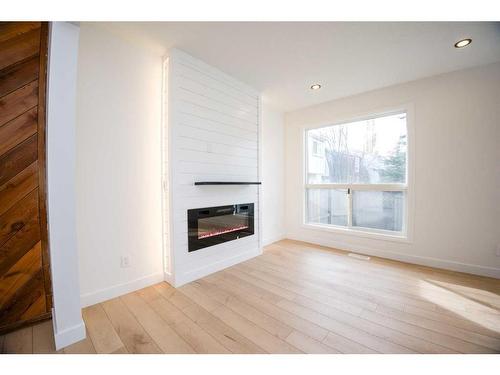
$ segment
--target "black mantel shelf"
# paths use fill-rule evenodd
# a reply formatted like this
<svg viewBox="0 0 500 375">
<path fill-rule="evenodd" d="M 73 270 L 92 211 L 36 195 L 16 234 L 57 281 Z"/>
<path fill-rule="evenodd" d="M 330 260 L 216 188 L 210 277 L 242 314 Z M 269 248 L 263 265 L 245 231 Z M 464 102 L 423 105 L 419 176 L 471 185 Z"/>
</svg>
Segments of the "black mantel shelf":
<svg viewBox="0 0 500 375">
<path fill-rule="evenodd" d="M 261 185 L 261 182 L 236 182 L 212 181 L 202 181 L 200 182 L 195 182 L 194 185 Z"/>
</svg>

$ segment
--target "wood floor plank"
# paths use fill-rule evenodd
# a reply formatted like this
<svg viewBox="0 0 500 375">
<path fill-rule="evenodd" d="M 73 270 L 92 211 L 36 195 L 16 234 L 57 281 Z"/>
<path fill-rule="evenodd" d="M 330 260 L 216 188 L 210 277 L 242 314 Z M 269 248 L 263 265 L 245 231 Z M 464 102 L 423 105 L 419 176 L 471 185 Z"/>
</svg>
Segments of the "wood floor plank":
<svg viewBox="0 0 500 375">
<path fill-rule="evenodd" d="M 83 314 L 88 330 L 88 339 L 58 352 L 67 353 L 129 353 L 154 351 L 200 353 L 477 353 L 500 353 L 500 280 L 445 271 L 375 258 L 365 261 L 348 257 L 345 252 L 314 245 L 285 240 L 267 247 L 262 255 L 177 288 L 161 283 L 101 304 L 84 309 Z M 48 323 L 0 336 L 0 351 L 15 352 L 53 352 L 49 341 L 54 339 Z"/>
<path fill-rule="evenodd" d="M 236 265 L 226 271 L 233 275 L 251 284 L 281 297 L 281 299 L 286 299 L 291 300 L 295 297 L 295 293 L 289 291 L 279 286 L 262 281 L 261 279 L 244 272 L 245 266 L 240 265 Z"/>
<path fill-rule="evenodd" d="M 375 317 L 376 319 L 383 320 L 380 315 L 382 315 L 390 319 L 391 326 L 407 324 L 417 328 L 412 330 L 415 336 L 418 332 L 425 333 L 434 332 L 433 337 L 447 338 L 444 341 L 452 342 L 452 338 L 459 343 L 455 348 L 464 353 L 469 353 L 473 352 L 478 353 L 493 352 L 500 351 L 500 341 L 497 339 L 481 335 L 450 326 L 442 322 L 437 322 L 385 307 L 380 306 L 376 311 L 378 313 L 368 312 L 362 314 L 367 317 Z"/>
<path fill-rule="evenodd" d="M 116 298 L 102 303 L 102 306 L 105 312 L 124 345 L 129 353 L 149 354 L 160 353 L 161 351 L 136 318 L 125 306 L 121 298 Z"/>
<path fill-rule="evenodd" d="M 31 326 L 22 328 L 6 334 L 4 338 L 3 351 L 4 354 L 33 354 L 33 330 Z"/>
<path fill-rule="evenodd" d="M 239 289 L 239 282 L 231 282 L 231 275 L 228 274 L 229 282 L 224 279 L 214 282 L 215 285 L 229 293 L 232 293 L 242 300 L 269 315 L 300 332 L 321 342 L 326 336 L 328 332 L 327 330 L 282 309 L 273 304 L 266 302 L 260 295 L 258 290 Z"/>
<path fill-rule="evenodd" d="M 344 323 L 340 322 L 308 308 L 289 301 L 281 301 L 278 305 L 283 308 L 315 323 L 331 331 L 372 349 L 384 353 L 415 353 L 415 351 L 403 346 L 391 342 L 370 334 L 362 330 Z"/>
<path fill-rule="evenodd" d="M 161 283 L 154 286 L 155 289 L 173 304 L 181 310 L 190 305 L 194 303 L 177 290 L 166 283 Z"/>
<path fill-rule="evenodd" d="M 150 287 L 137 292 L 145 302 L 149 304 L 158 315 L 169 324 L 176 333 L 181 337 L 194 349 L 196 353 L 213 354 L 229 353 L 231 352 L 209 334 L 177 308 L 164 298 L 154 288 Z"/>
<path fill-rule="evenodd" d="M 222 304 L 214 299 L 208 296 L 197 288 L 195 286 L 197 282 L 192 282 L 181 287 L 177 289 L 183 294 L 196 303 L 201 306 L 206 310 L 210 312 L 222 306 Z"/>
<path fill-rule="evenodd" d="M 397 350 L 421 352 L 434 352 L 445 353 L 454 352 L 451 349 L 430 343 L 420 339 L 412 337 L 398 331 L 388 329 L 379 325 L 375 325 L 363 320 L 357 320 L 355 315 L 352 317 L 330 306 L 325 305 L 309 299 L 303 296 L 299 298 L 288 295 L 291 300 L 285 299 L 287 301 L 297 302 L 299 306 L 312 307 L 315 311 L 334 319 L 337 323 L 348 324 L 342 328 L 347 329 L 349 326 L 358 328 L 362 326 L 366 334 L 372 335 L 376 338 L 387 340 L 389 346 L 394 342 Z M 354 336 L 346 336 L 354 340 Z M 303 294 L 308 295 L 307 290 Z M 280 302 L 277 305 L 283 307 Z M 359 315 L 360 310 L 356 311 Z M 369 337 L 371 341 L 374 339 Z"/>
<path fill-rule="evenodd" d="M 297 331 L 293 331 L 286 339 L 285 341 L 305 353 L 312 354 L 337 354 L 341 352 L 320 342 Z"/>
<path fill-rule="evenodd" d="M 97 353 L 112 353 L 124 347 L 124 345 L 107 316 L 103 308 L 100 304 L 97 304 L 83 309 L 82 314 L 90 337 Z"/>
<path fill-rule="evenodd" d="M 295 295 L 290 295 L 292 300 L 299 300 L 302 298 L 309 300 L 315 300 L 324 303 L 328 303 L 343 311 L 357 315 L 363 310 L 363 307 L 350 303 L 326 290 L 319 289 L 299 282 L 292 282 L 282 276 L 283 275 L 263 271 L 257 267 L 247 264 L 245 266 L 249 274 L 257 276 L 260 279 L 271 284 L 292 292 Z M 371 305 L 373 309 L 377 306 L 372 301 Z M 368 304 L 364 304 L 364 307 L 368 307 Z"/>
<path fill-rule="evenodd" d="M 155 311 L 158 315 L 170 325 L 183 322 L 189 318 L 177 307 L 161 294 L 159 293 L 157 288 L 155 286 L 143 289 L 137 292 Z"/>
<path fill-rule="evenodd" d="M 64 348 L 62 351 L 65 354 L 96 354 L 96 351 L 93 344 L 89 334 L 88 330 L 87 330 L 85 339 Z"/>
<path fill-rule="evenodd" d="M 297 302 L 298 304 L 312 309 L 339 322 L 361 329 L 367 333 L 393 343 L 417 352 L 428 353 L 448 353 L 459 352 L 456 345 L 449 347 L 438 345 L 432 342 L 436 339 L 436 335 L 432 335 L 433 339 L 427 341 L 425 335 L 418 337 L 413 336 L 401 331 L 401 325 L 396 325 L 400 330 L 394 330 L 390 324 L 384 326 L 377 324 L 377 321 L 368 321 L 359 316 L 363 310 L 355 310 L 345 309 L 345 306 L 341 304 L 336 305 L 335 303 L 330 301 L 329 305 L 304 297 L 309 294 L 307 289 L 297 289 L 287 283 L 283 283 L 280 279 L 273 280 L 273 276 L 268 275 L 263 278 L 271 283 L 273 282 L 302 294 L 292 298 L 292 302 Z M 319 296 L 318 301 L 328 302 L 328 298 Z M 484 348 L 469 346 L 470 348 L 474 348 L 474 353 L 478 350 L 481 352 Z M 448 336 L 443 335 L 438 337 L 444 341 L 449 340 Z M 262 277 L 258 273 L 257 277 Z"/>
<path fill-rule="evenodd" d="M 225 347 L 233 353 L 244 354 L 250 354 L 265 353 L 265 351 L 247 338 L 225 323 L 198 305 L 193 303 L 186 307 L 183 312 L 188 316 L 207 332 Z"/>
<path fill-rule="evenodd" d="M 334 273 L 326 273 L 316 269 L 314 276 L 311 276 L 309 271 L 298 271 L 302 274 L 301 283 L 305 278 L 315 284 L 316 288 L 331 289 L 339 296 L 343 294 L 345 299 L 350 298 L 346 296 L 352 295 L 350 302 L 361 304 L 368 302 L 374 303 L 387 303 L 392 306 L 401 307 L 409 305 L 427 309 L 431 311 L 435 311 L 436 307 L 434 303 L 400 293 L 391 293 L 386 290 L 374 287 L 378 284 L 371 279 L 368 283 L 361 283 L 346 279 Z M 265 269 L 261 270 L 264 274 L 276 272 L 276 268 L 265 264 L 268 259 L 255 260 Z M 285 264 L 277 265 L 278 272 L 282 272 L 283 277 L 287 272 L 294 271 L 289 269 L 289 264 Z M 247 266 L 252 267 L 251 263 Z M 363 278 L 368 279 L 366 275 Z M 336 280 L 333 282 L 328 280 Z"/>
<path fill-rule="evenodd" d="M 337 321 L 360 329 L 372 335 L 405 347 L 419 353 L 458 353 L 459 351 L 451 349 L 447 347 L 435 344 L 433 341 L 426 341 L 427 337 L 424 335 L 420 337 L 413 336 L 399 326 L 400 330 L 394 329 L 395 328 L 392 324 L 381 325 L 378 320 L 365 319 L 364 310 L 358 316 L 354 316 L 326 305 L 311 300 L 309 301 L 303 300 L 298 304 L 308 307 Z M 445 341 L 449 337 L 437 335 L 439 340 L 437 342 Z"/>
<path fill-rule="evenodd" d="M 172 327 L 181 337 L 193 347 L 196 353 L 207 354 L 231 354 L 230 350 L 226 348 L 198 325 L 189 319 L 184 320 L 186 321 L 175 323 Z"/>
<path fill-rule="evenodd" d="M 215 316 L 227 324 L 265 350 L 269 353 L 300 353 L 299 350 L 279 339 L 245 318 L 229 309 L 224 306 L 220 306 L 211 313 Z"/>
<path fill-rule="evenodd" d="M 273 269 L 275 275 L 292 280 L 300 281 L 300 285 L 315 289 L 319 293 L 330 296 L 334 296 L 347 302 L 365 308 L 367 308 L 374 311 L 376 305 L 382 305 L 400 310 L 404 312 L 409 312 L 425 318 L 440 322 L 444 322 L 452 326 L 463 329 L 482 334 L 487 336 L 500 338 L 500 333 L 481 326 L 463 318 L 421 308 L 414 306 L 389 302 L 385 299 L 375 299 L 376 304 L 367 299 L 370 297 L 356 296 L 356 293 L 352 294 L 345 292 L 340 292 L 336 290 L 336 286 L 329 282 L 324 281 L 316 274 L 313 276 L 304 276 L 304 272 L 295 272 L 288 267 L 282 269 L 275 267 Z M 323 300 L 327 304 L 329 297 Z M 500 316 L 498 323 L 500 326 Z"/>
<path fill-rule="evenodd" d="M 438 311 L 432 312 L 416 307 L 405 306 L 403 311 L 438 322 L 445 322 L 454 327 L 461 328 L 472 332 L 476 332 L 488 337 L 500 338 L 500 329 L 496 330 L 496 327 L 500 327 L 500 322 L 493 322 L 486 327 L 484 326 L 485 322 L 482 321 L 483 325 L 476 323 L 481 322 L 481 318 L 472 313 L 468 315 L 474 318 L 469 320 L 461 316 L 446 314 L 444 314 Z"/>
<path fill-rule="evenodd" d="M 279 254 L 288 257 L 295 257 L 295 261 L 299 264 L 305 261 L 316 269 L 335 269 L 344 271 L 344 276 L 356 275 L 355 282 L 361 282 L 366 279 L 376 280 L 378 284 L 382 280 L 391 282 L 385 285 L 390 288 L 401 288 L 407 293 L 409 287 L 418 297 L 421 286 L 421 281 L 429 278 L 441 282 L 450 282 L 456 288 L 461 288 L 465 282 L 464 289 L 491 296 L 490 290 L 499 298 L 500 282 L 496 279 L 470 275 L 450 271 L 442 270 L 374 257 L 368 262 L 362 261 L 346 256 L 348 252 L 289 240 L 285 240 L 274 244 L 267 248 L 273 253 L 277 250 Z"/>
<path fill-rule="evenodd" d="M 129 353 L 127 349 L 125 348 L 127 347 L 122 347 L 116 350 L 109 354 L 135 354 L 133 353 Z"/>
<path fill-rule="evenodd" d="M 228 268 L 221 272 L 218 276 L 219 280 L 229 281 L 231 283 L 245 294 L 249 293 L 252 295 L 257 295 L 261 299 L 270 304 L 275 304 L 284 298 L 280 296 L 256 285 L 249 282 L 240 277 L 240 273 L 236 272 L 232 272 L 234 268 Z M 217 279 L 212 279 L 213 281 Z"/>
<path fill-rule="evenodd" d="M 149 335 L 164 353 L 175 353 L 179 354 L 186 353 L 194 353 L 193 348 L 170 327 L 167 322 L 162 319 L 137 293 L 131 293 L 119 298 L 125 303 L 125 304 Z M 129 350 L 131 349 L 126 345 Z"/>
<path fill-rule="evenodd" d="M 385 304 L 389 306 L 404 309 L 405 302 L 395 297 L 391 298 L 384 298 L 377 294 L 371 293 L 364 290 L 356 289 L 349 285 L 339 284 L 334 276 L 329 279 L 335 281 L 325 281 L 317 277 L 310 278 L 304 275 L 304 273 L 298 272 L 298 276 L 295 285 L 301 287 L 307 287 L 312 292 L 341 300 L 346 304 L 346 309 L 350 305 L 373 309 L 377 305 L 381 303 Z M 267 266 L 260 266 L 261 269 L 253 267 L 256 271 L 264 271 L 259 276 L 267 277 L 270 274 L 281 278 L 290 279 L 290 276 L 286 275 L 283 269 L 270 268 Z M 289 275 L 295 275 L 292 270 L 288 270 Z M 256 272 L 253 269 L 247 270 L 251 274 Z M 309 295 L 309 297 L 314 298 L 314 295 Z M 252 265 L 245 266 L 252 268 Z"/>
<path fill-rule="evenodd" d="M 332 332 L 329 332 L 323 341 L 324 344 L 333 348 L 344 354 L 378 354 L 379 352 L 375 350 L 358 343 L 343 336 Z"/>
<path fill-rule="evenodd" d="M 247 303 L 238 298 L 211 284 L 202 280 L 192 283 L 198 287 L 201 292 L 216 300 L 223 305 L 227 307 L 280 339 L 284 339 L 290 335 L 293 330 L 293 328 L 287 325 Z"/>
<path fill-rule="evenodd" d="M 40 323 L 33 326 L 33 354 L 52 354 L 56 352 L 53 331 L 53 325 L 51 319 Z"/>
<path fill-rule="evenodd" d="M 404 287 L 413 286 L 418 279 L 411 273 L 402 273 L 391 268 L 379 267 L 378 264 L 355 259 L 346 256 L 346 251 L 339 255 L 333 250 L 330 252 L 322 251 L 320 248 L 316 249 L 305 247 L 300 249 L 292 247 L 288 248 L 281 248 L 278 250 L 272 250 L 268 252 L 279 257 L 279 264 L 285 264 L 289 261 L 288 265 L 295 267 L 299 264 L 305 263 L 311 266 L 310 269 L 315 269 L 324 273 L 327 272 L 336 273 L 337 277 L 347 278 L 353 274 L 356 278 L 353 280 L 358 283 L 362 281 L 366 278 L 372 281 L 379 283 L 385 280 L 391 282 L 390 287 L 402 286 Z"/>
</svg>

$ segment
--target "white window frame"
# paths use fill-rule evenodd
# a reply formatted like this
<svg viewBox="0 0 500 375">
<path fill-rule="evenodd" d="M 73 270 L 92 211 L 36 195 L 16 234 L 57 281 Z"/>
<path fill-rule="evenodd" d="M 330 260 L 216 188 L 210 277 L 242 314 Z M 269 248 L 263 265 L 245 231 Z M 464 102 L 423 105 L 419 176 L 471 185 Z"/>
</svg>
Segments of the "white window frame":
<svg viewBox="0 0 500 375">
<path fill-rule="evenodd" d="M 313 156 L 317 157 L 321 157 L 321 146 L 319 141 L 315 139 L 313 139 L 312 142 L 313 147 L 312 154 Z M 317 145 L 317 149 L 315 153 L 314 149 L 314 145 Z"/>
<path fill-rule="evenodd" d="M 399 242 L 411 243 L 413 235 L 414 185 L 414 113 L 412 103 L 400 107 L 369 111 L 364 113 L 335 119 L 327 123 L 306 125 L 302 127 L 303 143 L 302 153 L 303 157 L 302 178 L 303 183 L 302 196 L 302 224 L 304 228 L 355 236 L 369 238 Z M 308 145 L 307 132 L 310 130 L 339 125 L 392 115 L 406 113 L 407 139 L 407 153 L 406 184 L 347 184 L 333 183 L 311 184 L 307 183 L 308 151 Z M 399 232 L 370 228 L 352 226 L 352 191 L 403 191 L 405 195 L 404 219 L 403 230 Z M 347 189 L 351 192 L 348 196 L 348 226 L 311 223 L 307 222 L 307 190 L 312 188 L 341 189 Z"/>
</svg>

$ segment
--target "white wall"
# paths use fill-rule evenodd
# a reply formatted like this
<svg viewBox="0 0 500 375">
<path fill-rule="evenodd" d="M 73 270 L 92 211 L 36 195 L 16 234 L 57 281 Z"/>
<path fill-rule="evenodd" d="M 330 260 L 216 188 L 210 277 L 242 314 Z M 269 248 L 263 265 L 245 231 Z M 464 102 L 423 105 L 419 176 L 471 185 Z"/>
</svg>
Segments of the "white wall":
<svg viewBox="0 0 500 375">
<path fill-rule="evenodd" d="M 161 229 L 161 154 L 160 150 L 162 63 L 161 56 L 123 40 L 94 24 L 82 23 L 80 36 L 77 105 L 77 167 L 76 171 L 77 193 L 77 231 L 80 271 L 81 298 L 84 306 L 108 299 L 163 279 Z M 123 255 L 130 257 L 130 268 L 121 268 L 120 260 Z"/>
<path fill-rule="evenodd" d="M 271 108 L 263 103 L 262 106 L 262 182 L 262 230 L 263 246 L 284 238 L 285 232 L 285 218 L 284 214 L 285 210 L 285 155 L 284 140 L 285 136 L 284 129 L 284 114 Z"/>
<path fill-rule="evenodd" d="M 286 115 L 286 199 L 287 237 L 364 253 L 467 272 L 500 277 L 500 257 L 495 255 L 495 250 L 500 241 L 500 125 L 500 63 L 446 74 L 383 89 L 303 109 Z M 302 227 L 302 203 L 303 190 L 301 165 L 302 125 L 324 124 L 382 109 L 392 108 L 409 103 L 413 106 L 415 119 L 415 187 L 414 234 L 411 244 L 377 240 L 308 229 Z"/>
<path fill-rule="evenodd" d="M 170 209 L 169 215 L 170 231 L 170 256 L 172 283 L 178 286 L 254 256 L 260 253 L 259 187 L 255 185 L 217 186 L 194 186 L 194 181 L 258 181 L 260 177 L 259 166 L 259 96 L 257 92 L 220 71 L 178 50 L 169 51 L 168 69 L 168 150 Z M 188 253 L 187 209 L 237 204 L 238 203 L 254 203 L 255 215 L 255 235 L 205 248 Z"/>
<path fill-rule="evenodd" d="M 76 238 L 75 187 L 75 168 L 76 88 L 79 26 L 64 22 L 54 22 L 50 24 L 48 74 L 47 119 L 47 190 L 49 240 L 53 296 L 54 301 L 53 316 L 54 333 L 56 350 L 85 338 L 85 329 L 80 309 L 77 242 Z"/>
</svg>

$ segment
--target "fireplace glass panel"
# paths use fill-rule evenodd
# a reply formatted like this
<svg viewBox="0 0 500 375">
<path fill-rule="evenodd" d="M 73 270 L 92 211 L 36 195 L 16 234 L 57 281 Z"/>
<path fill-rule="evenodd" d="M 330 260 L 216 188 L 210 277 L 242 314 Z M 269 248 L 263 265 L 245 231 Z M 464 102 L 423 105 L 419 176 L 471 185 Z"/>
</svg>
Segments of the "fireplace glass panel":
<svg viewBox="0 0 500 375">
<path fill-rule="evenodd" d="M 216 245 L 222 243 L 239 239 L 254 234 L 254 203 L 223 206 L 211 207 L 188 210 L 188 250 L 189 252 Z"/>
<path fill-rule="evenodd" d="M 198 238 L 200 239 L 207 238 L 219 235 L 249 228 L 249 220 L 248 215 L 235 213 L 236 214 L 218 216 L 198 219 Z"/>
</svg>

